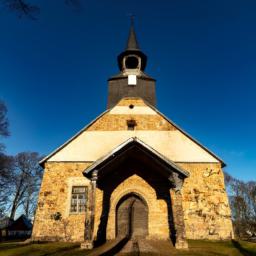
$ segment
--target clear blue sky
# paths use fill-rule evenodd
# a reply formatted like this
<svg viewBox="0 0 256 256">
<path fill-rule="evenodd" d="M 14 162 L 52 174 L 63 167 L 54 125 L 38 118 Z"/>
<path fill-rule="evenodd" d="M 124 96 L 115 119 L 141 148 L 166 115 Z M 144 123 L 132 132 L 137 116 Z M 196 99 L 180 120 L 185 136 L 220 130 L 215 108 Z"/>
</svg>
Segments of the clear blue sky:
<svg viewBox="0 0 256 256">
<path fill-rule="evenodd" d="M 207 147 L 222 158 L 227 164 L 226 170 L 236 177 L 247 180 L 256 178 L 256 99 L 256 1 L 226 0 L 192 0 L 139 0 L 82 1 L 82 9 L 75 10 L 64 5 L 63 1 L 29 1 L 39 3 L 41 12 L 36 21 L 18 18 L 13 14 L 1 9 L 0 18 L 0 97 L 8 105 L 11 136 L 4 140 L 7 153 L 12 154 L 22 151 L 37 151 L 43 154 L 48 154 L 106 109 L 107 89 L 107 79 L 118 72 L 116 57 L 124 48 L 127 38 L 129 26 L 128 13 L 136 14 L 135 27 L 141 48 L 148 56 L 147 73 L 157 79 L 157 87 L 158 109 Z"/>
</svg>

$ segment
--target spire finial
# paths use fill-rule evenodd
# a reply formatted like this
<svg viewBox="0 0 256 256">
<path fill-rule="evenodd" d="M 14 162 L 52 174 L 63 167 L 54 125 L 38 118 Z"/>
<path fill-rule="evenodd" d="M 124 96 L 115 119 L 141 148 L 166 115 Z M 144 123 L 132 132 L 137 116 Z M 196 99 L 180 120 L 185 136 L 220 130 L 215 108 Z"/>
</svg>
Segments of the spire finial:
<svg viewBox="0 0 256 256">
<path fill-rule="evenodd" d="M 127 47 L 126 50 L 139 50 L 139 45 L 137 41 L 135 32 L 134 27 L 134 19 L 135 15 L 133 14 L 128 15 L 130 16 L 130 30 L 128 39 L 127 43 Z"/>
<path fill-rule="evenodd" d="M 135 15 L 131 13 L 129 16 L 130 16 L 131 27 L 135 26 L 134 25 L 134 21 Z"/>
</svg>

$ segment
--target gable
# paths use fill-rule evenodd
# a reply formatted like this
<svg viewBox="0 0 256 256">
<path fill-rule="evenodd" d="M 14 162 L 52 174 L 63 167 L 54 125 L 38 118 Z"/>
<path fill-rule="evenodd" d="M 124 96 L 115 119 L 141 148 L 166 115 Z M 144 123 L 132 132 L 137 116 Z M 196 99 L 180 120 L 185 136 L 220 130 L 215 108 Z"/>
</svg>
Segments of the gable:
<svg viewBox="0 0 256 256">
<path fill-rule="evenodd" d="M 205 162 L 214 163 L 221 162 L 224 167 L 223 161 L 195 140 L 162 114 L 156 109 L 149 105 L 139 98 L 124 98 L 113 108 L 105 112 L 86 127 L 65 144 L 40 162 L 42 163 L 45 161 L 84 161 L 93 162 L 105 155 L 116 147 L 132 137 L 137 137 L 164 156 L 175 162 Z M 136 125 L 135 130 L 131 131 L 127 129 L 127 121 L 132 119 L 136 121 Z"/>
</svg>

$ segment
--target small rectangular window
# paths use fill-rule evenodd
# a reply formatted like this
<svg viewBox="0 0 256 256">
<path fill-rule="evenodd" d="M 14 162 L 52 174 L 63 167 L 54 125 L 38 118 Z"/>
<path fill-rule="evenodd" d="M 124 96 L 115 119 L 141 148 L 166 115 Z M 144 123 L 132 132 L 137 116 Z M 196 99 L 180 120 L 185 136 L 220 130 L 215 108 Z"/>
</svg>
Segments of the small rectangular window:
<svg viewBox="0 0 256 256">
<path fill-rule="evenodd" d="M 74 213 L 78 213 L 85 212 L 86 210 L 86 206 L 88 199 L 88 188 L 84 186 L 74 186 L 73 188 L 72 186 L 72 190 L 71 203 L 70 212 Z"/>
<path fill-rule="evenodd" d="M 128 120 L 127 122 L 127 126 L 128 130 L 135 130 L 136 123 L 135 120 Z"/>
</svg>

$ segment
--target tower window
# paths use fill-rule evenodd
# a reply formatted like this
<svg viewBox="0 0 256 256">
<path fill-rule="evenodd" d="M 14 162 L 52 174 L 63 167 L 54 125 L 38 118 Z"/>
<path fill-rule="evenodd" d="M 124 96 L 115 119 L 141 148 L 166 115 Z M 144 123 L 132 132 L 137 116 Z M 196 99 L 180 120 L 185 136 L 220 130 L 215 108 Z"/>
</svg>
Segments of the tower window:
<svg viewBox="0 0 256 256">
<path fill-rule="evenodd" d="M 127 120 L 127 126 L 128 130 L 135 130 L 136 122 L 135 120 Z"/>
<path fill-rule="evenodd" d="M 75 186 L 73 187 L 72 188 L 72 192 L 71 201 L 70 212 L 73 213 L 78 213 L 85 212 L 86 210 L 86 206 L 88 198 L 88 188 L 84 186 Z"/>
<path fill-rule="evenodd" d="M 136 69 L 138 67 L 139 63 L 138 58 L 134 56 L 130 56 L 126 58 L 125 63 L 125 67 L 128 69 Z"/>
</svg>

